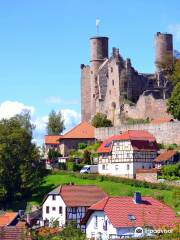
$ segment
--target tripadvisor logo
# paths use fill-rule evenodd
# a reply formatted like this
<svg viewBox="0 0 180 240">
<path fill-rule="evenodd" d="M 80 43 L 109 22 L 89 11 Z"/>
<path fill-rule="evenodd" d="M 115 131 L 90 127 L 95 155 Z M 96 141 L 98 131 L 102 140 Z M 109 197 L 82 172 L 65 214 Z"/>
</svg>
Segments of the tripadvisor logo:
<svg viewBox="0 0 180 240">
<path fill-rule="evenodd" d="M 174 231 L 171 229 L 143 229 L 142 227 L 139 227 L 135 228 L 134 234 L 137 236 L 140 236 L 144 234 L 144 233 L 147 234 L 161 234 L 159 233 L 164 234 L 171 233 Z"/>
<path fill-rule="evenodd" d="M 137 227 L 136 229 L 135 227 L 135 232 L 133 232 L 137 235 L 135 236 L 142 235 L 144 234 L 144 232 L 143 228 L 139 227 Z"/>
</svg>

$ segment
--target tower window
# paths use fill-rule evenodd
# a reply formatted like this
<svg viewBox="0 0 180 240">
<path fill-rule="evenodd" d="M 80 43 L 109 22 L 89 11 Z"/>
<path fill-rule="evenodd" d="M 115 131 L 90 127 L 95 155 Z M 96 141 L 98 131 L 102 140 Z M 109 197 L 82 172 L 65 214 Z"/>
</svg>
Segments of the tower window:
<svg viewBox="0 0 180 240">
<path fill-rule="evenodd" d="M 112 84 L 114 87 L 114 80 L 112 80 Z"/>
<path fill-rule="evenodd" d="M 109 94 L 111 95 L 111 90 L 109 90 Z"/>
<path fill-rule="evenodd" d="M 113 72 L 113 67 L 111 67 L 111 72 Z"/>
<path fill-rule="evenodd" d="M 95 98 L 95 94 L 93 94 L 93 98 Z"/>
<path fill-rule="evenodd" d="M 91 74 L 93 74 L 93 71 L 91 71 Z"/>
</svg>

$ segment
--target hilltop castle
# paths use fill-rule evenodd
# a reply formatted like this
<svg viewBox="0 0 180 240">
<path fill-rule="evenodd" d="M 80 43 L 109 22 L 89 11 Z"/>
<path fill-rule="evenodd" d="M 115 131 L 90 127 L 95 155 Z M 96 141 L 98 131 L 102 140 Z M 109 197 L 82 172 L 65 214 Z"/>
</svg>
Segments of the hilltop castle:
<svg viewBox="0 0 180 240">
<path fill-rule="evenodd" d="M 91 48 L 90 55 L 90 66 L 88 65 L 81 64 L 81 109 L 82 121 L 90 121 L 93 116 L 98 112 L 106 114 L 116 127 L 120 124 L 123 117 L 130 118 L 147 118 L 154 119 L 160 117 L 164 117 L 168 116 L 166 109 L 166 100 L 169 96 L 171 91 L 171 83 L 165 79 L 159 66 L 157 63 L 163 62 L 167 53 L 171 57 L 173 63 L 173 38 L 171 34 L 157 32 L 155 36 L 155 40 L 156 52 L 155 56 L 156 69 L 155 73 L 150 74 L 140 73 L 134 69 L 131 64 L 131 60 L 129 59 L 124 60 L 120 54 L 118 48 L 113 48 L 111 57 L 108 56 L 108 37 L 104 37 L 98 36 L 90 38 L 90 44 Z"/>
</svg>

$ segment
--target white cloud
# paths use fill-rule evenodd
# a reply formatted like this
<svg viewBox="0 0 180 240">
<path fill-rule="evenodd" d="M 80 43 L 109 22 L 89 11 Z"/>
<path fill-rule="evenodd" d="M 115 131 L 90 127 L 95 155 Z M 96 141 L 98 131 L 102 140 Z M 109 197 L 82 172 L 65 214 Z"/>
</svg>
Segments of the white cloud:
<svg viewBox="0 0 180 240">
<path fill-rule="evenodd" d="M 48 115 L 42 116 L 37 116 L 37 114 L 35 114 L 35 109 L 33 106 L 29 106 L 17 101 L 5 101 L 0 104 L 0 119 L 6 118 L 7 119 L 12 117 L 20 113 L 25 110 L 29 110 L 31 114 L 31 121 L 36 127 L 33 134 L 33 142 L 37 142 L 39 146 L 43 143 L 43 139 L 45 134 L 47 134 L 46 129 L 47 124 L 48 120 Z M 62 109 L 61 112 L 64 119 L 65 125 L 65 130 L 67 131 L 79 123 L 81 117 L 79 113 L 72 109 Z"/>
<path fill-rule="evenodd" d="M 180 41 L 180 24 L 170 24 L 168 27 L 168 31 L 172 33 L 177 41 Z"/>
<path fill-rule="evenodd" d="M 0 104 L 0 119 L 6 118 L 7 119 L 8 119 L 16 115 L 16 114 L 20 114 L 22 111 L 26 110 L 30 111 L 31 115 L 34 114 L 35 110 L 36 109 L 32 106 L 29 106 L 25 105 L 22 103 L 15 101 L 4 101 L 4 102 Z"/>
<path fill-rule="evenodd" d="M 68 130 L 76 125 L 80 122 L 81 116 L 79 113 L 74 110 L 70 109 L 62 109 L 61 112 L 63 116 L 65 123 L 66 130 Z"/>
<path fill-rule="evenodd" d="M 48 104 L 60 104 L 69 105 L 74 104 L 72 105 L 77 104 L 79 103 L 79 100 L 75 99 L 63 99 L 58 96 L 51 96 L 44 101 Z"/>
</svg>

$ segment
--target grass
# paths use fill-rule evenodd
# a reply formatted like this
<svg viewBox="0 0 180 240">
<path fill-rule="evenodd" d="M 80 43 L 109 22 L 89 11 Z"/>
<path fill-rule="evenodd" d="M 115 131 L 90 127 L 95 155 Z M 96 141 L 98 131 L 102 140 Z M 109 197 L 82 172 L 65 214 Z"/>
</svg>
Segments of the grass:
<svg viewBox="0 0 180 240">
<path fill-rule="evenodd" d="M 79 185 L 96 185 L 100 187 L 111 196 L 133 196 L 134 191 L 140 191 L 143 197 L 144 196 L 151 196 L 166 203 L 168 205 L 172 207 L 176 212 L 180 211 L 180 208 L 179 199 L 178 199 L 180 192 L 177 190 L 170 189 L 166 190 L 153 189 L 144 187 L 140 187 L 132 186 L 127 183 L 119 183 L 108 180 L 103 180 L 100 176 L 96 179 L 83 179 L 77 176 L 79 175 L 75 176 L 67 173 L 68 172 L 57 172 L 59 173 L 50 174 L 44 178 L 44 181 L 38 192 L 31 198 L 29 203 L 28 204 L 28 205 L 39 204 L 41 203 L 45 195 L 54 188 L 60 185 L 64 184 L 73 183 Z M 178 192 L 178 196 L 178 197 L 174 198 L 174 191 Z"/>
</svg>

